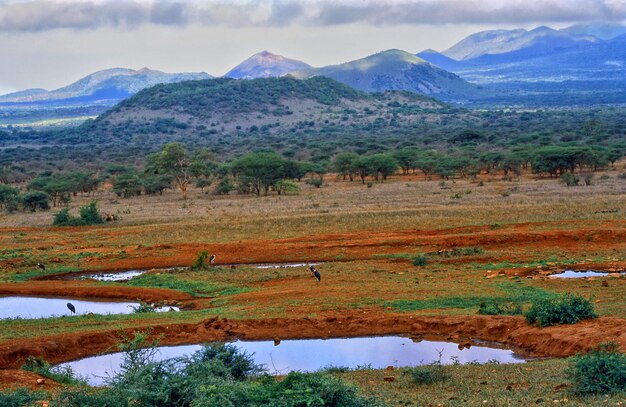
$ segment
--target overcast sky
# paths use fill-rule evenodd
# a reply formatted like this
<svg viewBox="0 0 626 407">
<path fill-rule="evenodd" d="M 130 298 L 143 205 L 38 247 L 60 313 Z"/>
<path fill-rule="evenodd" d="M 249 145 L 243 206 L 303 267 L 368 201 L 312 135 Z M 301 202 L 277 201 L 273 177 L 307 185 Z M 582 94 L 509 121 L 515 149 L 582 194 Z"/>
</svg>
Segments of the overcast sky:
<svg viewBox="0 0 626 407">
<path fill-rule="evenodd" d="M 169 72 L 201 71 L 220 76 L 251 54 L 266 50 L 319 66 L 352 60 L 386 49 L 397 48 L 416 53 L 427 48 L 444 50 L 467 35 L 480 30 L 499 28 L 532 28 L 542 24 L 558 28 L 576 23 L 593 22 L 622 22 L 626 17 L 626 0 L 299 0 L 197 0 L 193 1 L 143 0 L 0 0 L 0 94 L 15 90 L 37 87 L 52 89 L 65 85 L 97 70 L 114 67 L 141 68 L 145 66 Z"/>
</svg>

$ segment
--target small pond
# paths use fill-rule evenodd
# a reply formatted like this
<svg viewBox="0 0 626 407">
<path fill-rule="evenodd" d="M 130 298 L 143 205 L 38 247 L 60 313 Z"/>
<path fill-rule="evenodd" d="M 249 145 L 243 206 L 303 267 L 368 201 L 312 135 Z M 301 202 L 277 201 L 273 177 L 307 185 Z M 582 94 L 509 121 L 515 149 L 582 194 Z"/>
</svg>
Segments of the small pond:
<svg viewBox="0 0 626 407">
<path fill-rule="evenodd" d="M 9 297 L 0 297 L 0 319 L 9 318 L 22 318 L 26 319 L 41 318 L 75 315 L 83 315 L 91 313 L 96 314 L 129 314 L 134 312 L 133 307 L 140 305 L 136 302 L 123 302 L 107 300 L 82 300 L 67 298 L 52 298 L 20 296 L 13 296 Z M 69 301 L 75 308 L 76 314 L 72 314 L 66 305 Z M 165 312 L 171 310 L 168 306 L 155 309 L 158 312 Z M 171 307 L 175 311 L 179 310 L 175 307 Z"/>
<path fill-rule="evenodd" d="M 291 371 L 314 371 L 330 366 L 336 366 L 354 368 L 368 365 L 374 368 L 384 368 L 388 366 L 402 367 L 428 364 L 440 360 L 442 364 L 478 362 L 521 363 L 524 359 L 510 350 L 480 345 L 461 350 L 456 343 L 432 341 L 415 342 L 405 337 L 362 337 L 352 338 L 292 340 L 281 341 L 276 347 L 273 341 L 237 341 L 233 343 L 237 348 L 253 355 L 254 362 L 263 365 L 270 374 L 286 374 Z M 108 377 L 119 371 L 123 358 L 122 352 L 91 357 L 59 365 L 71 367 L 77 376 L 86 378 L 92 386 L 103 385 Z M 201 349 L 202 345 L 159 347 L 153 360 L 163 360 L 192 354 Z"/>
<path fill-rule="evenodd" d="M 585 271 L 565 270 L 564 272 L 550 275 L 550 278 L 575 278 L 598 277 L 605 277 L 612 273 L 606 272 L 598 272 L 589 270 Z M 626 274 L 622 272 L 621 275 Z"/>
</svg>

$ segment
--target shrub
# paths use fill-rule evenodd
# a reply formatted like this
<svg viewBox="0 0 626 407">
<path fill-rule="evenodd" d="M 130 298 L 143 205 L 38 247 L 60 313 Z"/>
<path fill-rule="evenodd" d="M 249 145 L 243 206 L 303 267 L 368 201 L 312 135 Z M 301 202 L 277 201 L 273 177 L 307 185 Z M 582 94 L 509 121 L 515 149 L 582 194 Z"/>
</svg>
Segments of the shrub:
<svg viewBox="0 0 626 407">
<path fill-rule="evenodd" d="M 80 208 L 80 219 L 84 225 L 89 225 L 102 224 L 103 222 L 102 217 L 97 208 L 97 203 L 95 200 Z"/>
<path fill-rule="evenodd" d="M 96 201 L 92 201 L 92 202 L 80 208 L 80 217 L 76 217 L 71 215 L 68 208 L 64 208 L 53 217 L 53 226 L 80 226 L 100 224 L 104 222 L 101 215 L 98 210 Z"/>
<path fill-rule="evenodd" d="M 209 266 L 207 263 L 207 259 L 209 255 L 208 251 L 204 250 L 198 254 L 198 255 L 191 267 L 192 270 L 206 270 Z"/>
<path fill-rule="evenodd" d="M 307 183 L 317 188 L 320 188 L 323 184 L 323 180 L 319 178 L 312 178 L 307 181 Z"/>
<path fill-rule="evenodd" d="M 74 377 L 72 369 L 69 366 L 65 367 L 52 367 L 49 363 L 42 359 L 30 356 L 26 360 L 25 364 L 22 367 L 23 370 L 32 371 L 42 376 L 47 377 L 59 383 L 66 384 L 79 384 L 83 382 Z"/>
<path fill-rule="evenodd" d="M 421 254 L 416 256 L 413 258 L 413 265 L 416 266 L 426 266 L 428 262 L 427 258 L 425 255 Z"/>
<path fill-rule="evenodd" d="M 426 366 L 421 366 L 415 367 L 410 369 L 411 376 L 414 383 L 419 385 L 424 384 L 429 384 L 444 381 L 449 379 L 449 375 L 445 373 L 442 364 L 439 362 L 435 362 L 431 364 Z"/>
<path fill-rule="evenodd" d="M 576 176 L 571 173 L 567 172 L 563 174 L 562 174 L 560 179 L 565 185 L 569 187 L 576 186 L 578 185 L 580 181 L 579 177 Z"/>
<path fill-rule="evenodd" d="M 525 314 L 527 321 L 532 324 L 536 322 L 543 327 L 558 324 L 573 324 L 585 319 L 595 318 L 597 315 L 594 313 L 593 304 L 588 300 L 583 297 L 568 293 L 558 297 L 533 301 L 531 307 Z"/>
<path fill-rule="evenodd" d="M 522 314 L 522 309 L 521 305 L 513 303 L 505 303 L 503 304 L 494 302 L 490 303 L 481 302 L 479 307 L 478 314 L 485 315 L 518 315 Z"/>
<path fill-rule="evenodd" d="M 7 407 L 18 407 L 34 405 L 37 400 L 41 400 L 45 395 L 41 392 L 32 392 L 28 389 L 24 388 L 17 388 L 19 389 L 12 390 L 0 391 L 0 406 Z"/>
<path fill-rule="evenodd" d="M 606 344 L 601 344 L 598 348 L 587 354 L 577 356 L 572 359 L 573 364 L 570 369 L 569 373 L 574 385 L 574 391 L 579 394 L 602 394 L 626 392 L 626 355 L 618 352 L 618 346 L 614 343 L 608 343 Z"/>
</svg>

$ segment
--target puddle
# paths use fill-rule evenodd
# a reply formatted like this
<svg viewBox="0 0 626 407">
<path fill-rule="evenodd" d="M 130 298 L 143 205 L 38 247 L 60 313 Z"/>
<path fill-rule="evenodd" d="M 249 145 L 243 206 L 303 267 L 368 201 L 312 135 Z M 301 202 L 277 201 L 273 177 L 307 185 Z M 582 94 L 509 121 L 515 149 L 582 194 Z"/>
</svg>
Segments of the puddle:
<svg viewBox="0 0 626 407">
<path fill-rule="evenodd" d="M 575 278 L 596 277 L 605 277 L 613 273 L 605 272 L 599 272 L 588 270 L 590 271 L 583 271 L 567 270 L 557 274 L 553 274 L 548 277 L 553 278 Z M 623 272 L 618 274 L 624 275 L 625 273 Z"/>
<path fill-rule="evenodd" d="M 127 281 L 133 278 L 143 274 L 149 270 L 130 270 L 128 271 L 113 273 L 102 273 L 83 275 L 75 277 L 74 279 L 82 280 L 91 279 L 101 281 L 107 281 L 118 282 Z"/>
<path fill-rule="evenodd" d="M 311 372 L 330 366 L 355 368 L 368 365 L 374 368 L 384 368 L 391 365 L 397 367 L 421 365 L 427 364 L 440 360 L 443 364 L 476 362 L 483 363 L 496 361 L 500 363 L 523 363 L 524 359 L 510 350 L 484 346 L 473 346 L 469 349 L 459 350 L 458 344 L 448 342 L 422 341 L 417 343 L 406 337 L 364 337 L 354 338 L 291 340 L 284 340 L 276 347 L 273 341 L 237 341 L 232 344 L 251 355 L 256 363 L 263 365 L 271 374 L 285 374 L 295 370 Z M 78 360 L 60 365 L 71 367 L 77 376 L 86 378 L 91 385 L 97 386 L 103 385 L 108 377 L 118 372 L 123 359 L 123 353 L 115 353 Z M 158 361 L 192 354 L 201 349 L 202 345 L 186 345 L 182 346 L 159 347 L 153 359 Z"/>
<path fill-rule="evenodd" d="M 320 263 L 269 263 L 267 264 L 261 264 L 251 265 L 254 267 L 258 269 L 277 269 L 281 268 L 300 267 L 307 267 L 310 265 L 316 266 L 322 264 Z"/>
<path fill-rule="evenodd" d="M 67 280 L 86 280 L 91 279 L 99 281 L 118 282 L 125 282 L 130 280 L 133 278 L 151 271 L 158 272 L 165 272 L 177 269 L 183 267 L 175 267 L 171 268 L 164 268 L 141 270 L 137 269 L 117 272 L 101 272 L 97 273 L 87 272 L 68 274 L 56 278 Z M 219 268 L 228 267 L 245 267 L 243 266 L 253 267 L 259 269 L 276 269 L 298 267 L 307 267 L 310 265 L 319 265 L 322 263 L 268 263 L 264 264 L 226 264 L 216 265 L 214 266 Z"/>
<path fill-rule="evenodd" d="M 27 319 L 77 315 L 83 315 L 91 313 L 103 315 L 110 314 L 129 314 L 134 312 L 132 307 L 140 305 L 136 302 L 116 302 L 108 300 L 80 300 L 68 298 L 51 298 L 14 296 L 12 297 L 0 297 L 0 319 L 9 318 L 22 318 Z M 154 309 L 158 312 L 168 312 L 171 307 L 174 311 L 178 311 L 178 307 L 172 307 L 167 306 Z M 76 314 L 72 314 L 66 305 L 69 301 L 75 308 Z"/>
</svg>

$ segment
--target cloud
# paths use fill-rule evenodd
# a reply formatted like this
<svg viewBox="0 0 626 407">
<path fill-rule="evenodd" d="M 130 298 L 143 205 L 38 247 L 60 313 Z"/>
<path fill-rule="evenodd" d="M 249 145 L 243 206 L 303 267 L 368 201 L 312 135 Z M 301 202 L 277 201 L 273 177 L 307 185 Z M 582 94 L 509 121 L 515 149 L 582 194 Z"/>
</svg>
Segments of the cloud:
<svg viewBox="0 0 626 407">
<path fill-rule="evenodd" d="M 206 26 L 243 27 L 302 25 L 300 26 L 326 26 L 358 23 L 380 26 L 403 24 L 413 25 L 457 23 L 470 24 L 512 24 L 558 22 L 621 21 L 626 20 L 626 0 L 466 0 L 304 0 L 242 0 L 230 2 L 223 0 L 198 0 L 194 2 L 175 0 L 67 0 L 63 1 L 33 0 L 0 4 L 0 32 L 38 32 L 56 29 L 95 29 L 103 27 L 117 27 L 125 29 L 134 29 L 146 24 L 183 27 L 194 24 Z"/>
</svg>

